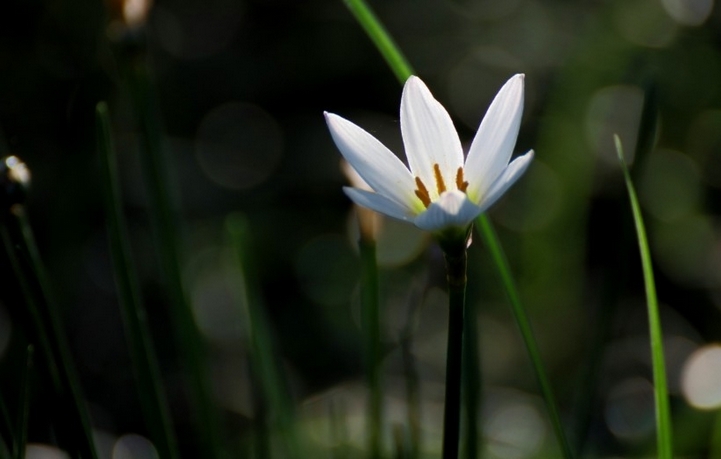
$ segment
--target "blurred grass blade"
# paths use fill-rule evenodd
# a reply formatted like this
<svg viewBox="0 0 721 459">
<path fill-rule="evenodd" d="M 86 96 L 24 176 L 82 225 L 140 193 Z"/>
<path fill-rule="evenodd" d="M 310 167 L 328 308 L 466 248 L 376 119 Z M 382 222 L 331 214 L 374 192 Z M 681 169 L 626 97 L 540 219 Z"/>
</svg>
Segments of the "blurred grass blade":
<svg viewBox="0 0 721 459">
<path fill-rule="evenodd" d="M 502 283 L 512 307 L 513 314 L 520 331 L 533 366 L 552 425 L 564 458 L 568 459 L 574 457 L 564 430 L 553 392 L 544 367 L 532 330 L 530 322 L 522 305 L 510 269 L 507 259 L 496 234 L 487 216 L 483 214 L 477 220 L 478 227 L 497 267 Z"/>
<path fill-rule="evenodd" d="M 136 271 L 131 259 L 130 244 L 126 229 L 127 225 L 123 216 L 115 153 L 111 135 L 110 119 L 107 104 L 101 101 L 96 108 L 97 145 L 100 158 L 108 234 L 114 268 L 115 279 L 134 372 L 137 382 L 142 411 L 151 439 L 158 450 L 160 457 L 172 459 L 179 457 L 178 447 L 172 428 L 166 396 L 163 389 L 161 374 L 151 336 L 146 320 L 146 314 L 141 302 Z"/>
<path fill-rule="evenodd" d="M 58 441 L 62 447 L 82 458 L 97 459 L 89 418 L 81 393 L 79 382 L 56 306 L 51 300 L 45 274 L 30 226 L 22 207 L 18 205 L 13 207 L 4 217 L 4 224 L 0 226 L 0 231 L 12 268 L 16 275 L 18 284 L 26 301 L 29 316 L 27 325 L 29 334 L 41 348 L 49 379 L 55 394 L 55 405 L 53 409 L 53 420 L 58 433 Z"/>
<path fill-rule="evenodd" d="M 403 84 L 413 73 L 412 68 L 382 24 L 364 0 L 344 0 L 346 5 L 388 63 L 398 80 Z"/>
<path fill-rule="evenodd" d="M 463 346 L 463 369 L 462 373 L 463 385 L 463 402 L 465 421 L 465 432 L 463 450 L 465 459 L 476 459 L 481 442 L 482 434 L 479 430 L 478 420 L 482 394 L 480 359 L 478 348 L 478 337 L 477 314 L 472 301 L 466 301 L 464 315 Z"/>
<path fill-rule="evenodd" d="M 11 459 L 11 452 L 8 448 L 13 448 L 17 441 L 10 415 L 6 405 L 5 400 L 0 392 L 0 459 Z"/>
<path fill-rule="evenodd" d="M 161 132 L 157 113 L 155 109 L 153 88 L 144 61 L 136 55 L 125 61 L 134 109 L 141 129 L 144 150 L 142 156 L 145 180 L 151 205 L 151 214 L 164 282 L 170 297 L 171 315 L 175 322 L 173 328 L 186 370 L 190 389 L 190 394 L 196 418 L 195 424 L 203 453 L 210 458 L 217 459 L 223 457 L 220 416 L 212 395 L 209 372 L 207 366 L 205 346 L 184 290 L 178 248 L 179 241 L 176 217 L 171 201 L 167 174 L 168 166 L 162 147 Z"/>
<path fill-rule="evenodd" d="M 634 186 L 627 166 L 625 162 L 622 145 L 618 136 L 614 134 L 614 140 L 625 181 L 633 214 L 642 266 L 647 302 L 651 347 L 655 396 L 658 458 L 663 459 L 672 459 L 673 455 L 672 444 L 672 433 L 665 364 L 663 346 L 663 339 L 651 257 L 646 232 Z"/>
<path fill-rule="evenodd" d="M 361 289 L 362 327 L 365 342 L 366 374 L 369 388 L 368 439 L 368 457 L 372 459 L 378 459 L 382 457 L 381 444 L 382 435 L 383 397 L 381 382 L 380 314 L 379 305 L 378 271 L 377 267 L 375 242 L 362 231 L 359 240 L 360 257 L 362 266 Z"/>
<path fill-rule="evenodd" d="M 335 402 L 331 399 L 329 403 L 329 434 L 331 442 L 334 446 L 331 455 L 332 459 L 348 459 L 349 456 L 348 451 L 349 436 L 348 429 L 347 412 L 343 400 Z"/>
<path fill-rule="evenodd" d="M 504 253 L 490 221 L 486 215 L 482 214 L 477 221 L 481 235 L 490 251 L 497 269 L 503 281 L 504 288 L 510 301 L 515 318 L 520 329 L 536 375 L 556 436 L 565 458 L 570 459 L 573 455 L 562 425 L 554 396 L 543 366 L 535 339 L 532 334 L 529 322 L 522 306 Z M 345 0 L 346 3 L 376 45 L 402 85 L 414 72 L 413 69 L 370 9 L 363 0 Z"/>
<path fill-rule="evenodd" d="M 408 438 L 409 437 L 407 452 L 405 452 L 408 459 L 416 459 L 419 457 L 422 445 L 421 426 L 421 406 L 419 385 L 420 387 L 418 372 L 416 368 L 415 358 L 411 350 L 412 340 L 412 336 L 409 332 L 402 335 L 401 342 L 401 349 L 403 361 L 403 373 L 405 381 L 407 412 Z"/>
<path fill-rule="evenodd" d="M 710 437 L 709 452 L 708 457 L 716 459 L 721 457 L 721 410 L 717 409 L 714 415 L 714 420 L 712 424 L 711 423 L 712 428 L 710 433 Z"/>
<path fill-rule="evenodd" d="M 269 322 L 262 307 L 262 301 L 258 281 L 255 277 L 255 265 L 251 251 L 252 244 L 249 226 L 245 218 L 237 214 L 231 214 L 226 220 L 226 227 L 235 253 L 243 297 L 239 299 L 241 312 L 248 337 L 251 354 L 251 364 L 270 412 L 269 418 L 275 421 L 277 429 L 282 438 L 281 444 L 287 457 L 291 458 L 304 459 L 302 444 L 295 427 L 295 416 L 292 399 L 289 394 L 287 385 L 277 358 Z"/>
<path fill-rule="evenodd" d="M 631 215 L 624 211 L 620 218 L 615 245 L 604 251 L 604 261 L 599 263 L 602 267 L 602 283 L 596 315 L 592 320 L 594 326 L 593 335 L 590 339 L 590 351 L 584 362 L 585 369 L 581 378 L 576 405 L 575 424 L 576 435 L 574 447 L 580 456 L 585 450 L 597 404 L 596 399 L 603 362 L 603 355 L 606 351 L 606 346 L 611 335 L 611 330 L 621 294 L 628 281 L 629 270 L 626 262 L 634 233 Z M 643 84 L 644 96 L 634 157 L 635 171 L 642 169 L 642 165 L 656 144 L 658 124 L 658 97 L 656 87 L 653 81 L 648 81 Z M 617 199 L 625 199 L 622 195 Z"/>
<path fill-rule="evenodd" d="M 13 447 L 13 457 L 16 459 L 24 459 L 27 441 L 27 435 L 30 399 L 30 389 L 32 372 L 34 355 L 34 347 L 28 344 L 26 352 L 26 364 L 23 370 L 21 377 L 19 404 L 16 440 Z"/>
</svg>

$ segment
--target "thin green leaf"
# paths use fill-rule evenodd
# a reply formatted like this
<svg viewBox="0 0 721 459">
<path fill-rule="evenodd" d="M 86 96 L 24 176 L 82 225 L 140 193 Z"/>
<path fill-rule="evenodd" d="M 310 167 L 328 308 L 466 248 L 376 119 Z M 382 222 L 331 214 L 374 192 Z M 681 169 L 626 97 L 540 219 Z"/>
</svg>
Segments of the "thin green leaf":
<svg viewBox="0 0 721 459">
<path fill-rule="evenodd" d="M 565 434 L 551 385 L 548 379 L 528 317 L 522 305 L 505 253 L 489 220 L 484 214 L 477 219 L 478 228 L 489 250 L 497 268 L 504 288 L 511 304 L 513 314 L 520 331 L 534 370 L 555 433 L 564 457 L 568 459 L 573 457 L 572 450 Z"/>
<path fill-rule="evenodd" d="M 346 5 L 351 12 L 373 42 L 386 61 L 398 80 L 403 83 L 414 73 L 412 68 L 382 24 L 364 0 L 344 0 Z"/>
<path fill-rule="evenodd" d="M 30 379 L 33 365 L 34 347 L 29 344 L 26 351 L 26 364 L 22 372 L 20 388 L 20 403 L 17 426 L 18 430 L 14 447 L 14 452 L 13 456 L 17 459 L 24 459 L 27 441 L 27 433 L 29 412 L 30 390 Z"/>
<path fill-rule="evenodd" d="M 186 367 L 191 399 L 196 417 L 195 427 L 200 441 L 200 446 L 207 458 L 218 459 L 224 456 L 222 443 L 220 415 L 212 396 L 205 346 L 183 286 L 179 250 L 177 216 L 173 207 L 168 177 L 169 165 L 163 151 L 159 118 L 155 109 L 153 87 L 143 60 L 133 56 L 123 62 L 130 87 L 135 113 L 141 129 L 143 149 L 142 161 L 151 207 L 151 217 L 164 283 L 170 298 L 171 316 L 175 322 L 173 328 L 176 341 Z"/>
<path fill-rule="evenodd" d="M 41 348 L 46 365 L 44 369 L 55 396 L 53 403 L 53 419 L 58 432 L 58 440 L 65 449 L 76 453 L 82 458 L 97 459 L 89 417 L 83 399 L 78 377 L 69 350 L 66 337 L 55 305 L 52 301 L 44 271 L 30 225 L 21 206 L 16 206 L 4 215 L 4 224 L 0 225 L 0 233 L 19 286 L 24 297 L 29 314 L 26 325 L 30 336 Z"/>
<path fill-rule="evenodd" d="M 262 296 L 255 276 L 250 230 L 245 218 L 237 214 L 232 214 L 226 220 L 226 226 L 236 257 L 239 280 L 243 297 L 239 299 L 240 310 L 249 340 L 248 345 L 251 352 L 251 364 L 254 375 L 258 380 L 258 384 L 262 389 L 264 400 L 280 434 L 283 438 L 282 445 L 288 458 L 304 458 L 303 447 L 295 427 L 295 415 L 291 398 L 280 366 L 277 360 L 274 342 L 269 322 L 262 305 Z"/>
<path fill-rule="evenodd" d="M 123 216 L 116 165 L 116 158 L 112 140 L 108 107 L 102 101 L 96 108 L 97 145 L 101 163 L 101 171 L 106 211 L 106 218 L 115 278 L 133 369 L 138 385 L 138 391 L 142 409 L 151 439 L 158 450 L 160 457 L 172 459 L 179 457 L 178 447 L 172 428 L 166 396 L 163 389 L 162 379 L 150 333 L 146 320 L 146 314 L 140 298 L 136 271 L 130 255 L 130 244 L 126 229 L 127 225 Z"/>
<path fill-rule="evenodd" d="M 627 166 L 625 162 L 622 145 L 618 136 L 614 134 L 614 140 L 625 181 L 633 214 L 642 266 L 646 294 L 649 323 L 655 396 L 657 438 L 658 458 L 663 459 L 672 459 L 673 455 L 672 442 L 672 432 L 666 374 L 663 347 L 663 338 L 651 258 L 645 227 L 635 189 Z"/>
</svg>

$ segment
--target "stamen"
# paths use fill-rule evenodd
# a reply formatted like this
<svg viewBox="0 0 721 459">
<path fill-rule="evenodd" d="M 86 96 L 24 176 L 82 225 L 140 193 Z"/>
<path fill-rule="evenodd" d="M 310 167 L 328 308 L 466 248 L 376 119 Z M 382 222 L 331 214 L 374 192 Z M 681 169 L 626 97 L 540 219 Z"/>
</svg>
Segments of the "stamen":
<svg viewBox="0 0 721 459">
<path fill-rule="evenodd" d="M 469 184 L 468 183 L 468 182 L 464 180 L 463 168 L 459 166 L 456 177 L 456 181 L 457 189 L 465 193 Z"/>
<path fill-rule="evenodd" d="M 415 180 L 417 187 L 415 191 L 416 196 L 419 198 L 426 208 L 430 205 L 431 201 L 428 190 L 427 189 L 419 177 L 416 177 Z"/>
<path fill-rule="evenodd" d="M 433 165 L 434 169 L 435 176 L 438 192 L 439 195 L 446 191 L 446 187 L 442 176 L 441 173 L 439 165 L 437 163 Z"/>
</svg>

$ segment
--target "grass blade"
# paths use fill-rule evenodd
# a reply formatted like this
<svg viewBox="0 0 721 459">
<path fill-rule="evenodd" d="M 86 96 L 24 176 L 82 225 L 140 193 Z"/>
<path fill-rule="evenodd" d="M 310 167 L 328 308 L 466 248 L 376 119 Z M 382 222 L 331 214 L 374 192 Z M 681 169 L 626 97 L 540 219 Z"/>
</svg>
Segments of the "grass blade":
<svg viewBox="0 0 721 459">
<path fill-rule="evenodd" d="M 21 377 L 20 396 L 20 404 L 18 412 L 17 432 L 16 439 L 14 446 L 13 457 L 16 459 L 24 459 L 27 441 L 27 433 L 29 412 L 30 392 L 30 388 L 34 354 L 34 346 L 28 345 L 26 353 L 26 364 Z"/>
<path fill-rule="evenodd" d="M 656 413 L 656 418 L 658 458 L 663 459 L 672 459 L 673 455 L 672 442 L 672 432 L 666 374 L 663 347 L 663 338 L 653 271 L 650 252 L 644 223 L 642 217 L 639 203 L 629 171 L 624 159 L 623 148 L 619 137 L 615 134 L 614 139 L 625 181 L 633 214 L 642 266 L 647 302 L 652 359 Z"/>
<path fill-rule="evenodd" d="M 171 198 L 167 173 L 169 169 L 162 147 L 161 131 L 155 106 L 153 88 L 146 65 L 140 56 L 127 56 L 124 65 L 130 88 L 134 110 L 141 130 L 143 149 L 142 160 L 146 184 L 150 201 L 151 215 L 164 283 L 170 298 L 171 316 L 175 322 L 173 328 L 186 370 L 190 391 L 190 395 L 196 419 L 195 425 L 204 457 L 217 459 L 223 457 L 220 415 L 212 396 L 205 346 L 183 287 L 179 250 L 178 226 Z"/>
<path fill-rule="evenodd" d="M 413 73 L 412 68 L 382 24 L 364 0 L 344 0 L 346 5 L 351 12 L 373 42 L 386 61 L 398 80 L 403 84 Z"/>
<path fill-rule="evenodd" d="M 241 310 L 248 334 L 253 372 L 261 389 L 271 415 L 283 440 L 282 445 L 287 457 L 300 459 L 307 457 L 303 453 L 302 444 L 295 428 L 295 415 L 291 398 L 275 354 L 275 346 L 268 319 L 263 308 L 258 283 L 254 276 L 251 236 L 246 219 L 236 213 L 227 218 L 226 225 L 236 257 L 244 299 L 240 298 Z"/>
<path fill-rule="evenodd" d="M 146 318 L 145 310 L 141 303 L 136 271 L 131 259 L 129 238 L 126 230 L 127 226 L 123 215 L 116 166 L 116 158 L 111 136 L 110 120 L 107 104 L 100 102 L 96 109 L 97 145 L 100 158 L 109 242 L 111 250 L 116 284 L 134 372 L 137 381 L 140 402 L 150 436 L 161 458 L 173 459 L 179 456 L 177 443 L 172 429 L 166 395 L 163 390 L 162 379 Z"/>
<path fill-rule="evenodd" d="M 80 458 L 97 459 L 88 413 L 84 404 L 78 378 L 61 323 L 58 316 L 56 305 L 52 303 L 45 274 L 29 223 L 21 206 L 14 206 L 5 216 L 3 225 L 0 225 L 0 232 L 19 286 L 26 301 L 29 316 L 27 324 L 29 334 L 41 348 L 49 381 L 56 398 L 56 404 L 53 408 L 53 419 L 58 432 L 58 440 L 62 447 L 74 453 Z"/>
<path fill-rule="evenodd" d="M 6 405 L 4 399 L 0 393 L 0 459 L 11 459 L 11 453 L 8 448 L 13 447 L 17 441 L 15 437 L 15 433 L 12 427 L 12 422 Z"/>
<path fill-rule="evenodd" d="M 564 430 L 551 385 L 548 379 L 528 317 L 522 305 L 505 253 L 502 248 L 495 231 L 486 215 L 482 215 L 476 220 L 479 230 L 493 259 L 512 308 L 513 315 L 518 326 L 529 356 L 556 436 L 564 458 L 569 459 L 574 457 Z"/>
</svg>

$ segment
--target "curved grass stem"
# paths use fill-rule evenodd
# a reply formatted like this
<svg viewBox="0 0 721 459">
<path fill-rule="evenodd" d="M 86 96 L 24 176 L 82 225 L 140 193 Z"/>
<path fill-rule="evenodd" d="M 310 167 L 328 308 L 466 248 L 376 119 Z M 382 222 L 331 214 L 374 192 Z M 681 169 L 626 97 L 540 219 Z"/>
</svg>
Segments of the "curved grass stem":
<svg viewBox="0 0 721 459">
<path fill-rule="evenodd" d="M 39 346 L 44 363 L 43 378 L 54 392 L 53 407 L 54 422 L 58 432 L 58 440 L 61 446 L 82 459 L 98 459 L 92 436 L 91 426 L 78 378 L 56 305 L 52 300 L 44 270 L 30 225 L 25 214 L 23 206 L 13 206 L 3 217 L 4 224 L 0 225 L 0 233 L 19 286 L 25 300 L 28 314 L 26 326 L 31 339 Z"/>
<path fill-rule="evenodd" d="M 123 215 L 116 166 L 116 157 L 111 138 L 110 119 L 107 103 L 101 102 L 96 108 L 97 141 L 104 187 L 107 226 L 115 277 L 130 354 L 137 383 L 141 406 L 151 438 L 158 450 L 160 457 L 174 459 L 179 457 L 179 451 L 173 431 L 157 358 L 146 320 L 146 313 L 141 303 L 136 271 L 130 256 L 130 244 Z"/>
<path fill-rule="evenodd" d="M 663 338 L 651 257 L 644 223 L 634 186 L 627 166 L 625 162 L 622 145 L 618 136 L 614 134 L 614 140 L 625 181 L 633 214 L 642 266 L 647 302 L 652 360 L 656 414 L 657 441 L 658 459 L 673 459 L 671 420 L 666 375 L 663 346 Z"/>
<path fill-rule="evenodd" d="M 173 203 L 169 177 L 169 165 L 162 147 L 161 127 L 155 104 L 154 87 L 142 54 L 126 56 L 123 67 L 130 89 L 134 110 L 142 136 L 142 161 L 151 210 L 151 217 L 164 284 L 170 298 L 171 316 L 175 322 L 173 328 L 186 371 L 191 401 L 196 419 L 195 426 L 201 449 L 205 457 L 216 459 L 224 457 L 221 415 L 213 398 L 205 344 L 197 325 L 183 285 L 177 216 Z"/>
</svg>

